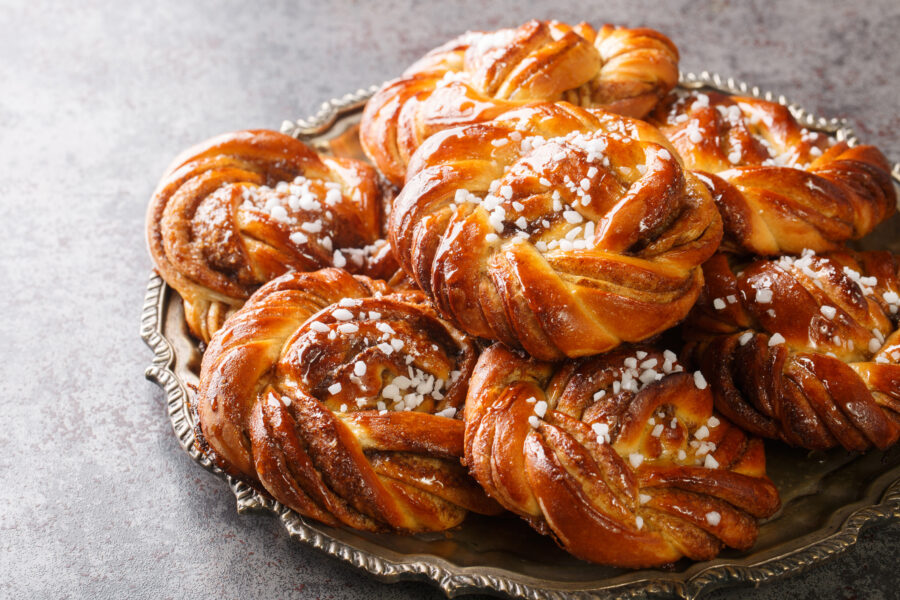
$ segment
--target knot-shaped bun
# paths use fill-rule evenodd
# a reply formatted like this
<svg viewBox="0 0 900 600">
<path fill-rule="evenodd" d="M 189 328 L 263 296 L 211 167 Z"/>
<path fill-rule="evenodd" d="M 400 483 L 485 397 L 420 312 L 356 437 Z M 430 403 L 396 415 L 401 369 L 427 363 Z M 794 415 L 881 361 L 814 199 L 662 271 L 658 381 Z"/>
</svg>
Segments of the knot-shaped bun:
<svg viewBox="0 0 900 600">
<path fill-rule="evenodd" d="M 644 117 L 678 82 L 678 51 L 667 37 L 651 29 L 626 29 L 606 25 L 597 31 L 585 22 L 573 27 L 560 22 L 533 20 L 517 28 L 486 32 L 469 32 L 432 51 L 409 68 L 401 78 L 387 83 L 370 100 L 365 110 L 361 126 L 361 141 L 367 154 L 381 171 L 397 186 L 403 183 L 407 163 L 417 147 L 431 135 L 448 127 L 485 121 L 524 104 L 537 101 L 565 101 L 585 107 L 599 108 L 633 117 Z"/>
<path fill-rule="evenodd" d="M 837 252 L 820 255 L 808 251 L 800 257 L 784 257 L 745 264 L 719 253 L 704 265 L 707 285 L 684 330 L 686 338 L 693 341 L 686 349 L 710 381 L 718 410 L 741 427 L 758 435 L 782 439 L 789 444 L 814 449 L 842 446 L 849 450 L 863 450 L 873 446 L 884 449 L 900 439 L 900 335 L 897 331 L 900 303 L 900 259 L 887 252 Z"/>
<path fill-rule="evenodd" d="M 724 545 L 744 550 L 752 546 L 758 533 L 756 519 L 772 515 L 779 506 L 778 492 L 765 474 L 765 459 L 761 440 L 752 438 L 713 413 L 713 400 L 700 374 L 685 373 L 673 353 L 644 348 L 621 348 L 607 354 L 554 365 L 540 362 L 496 344 L 480 355 L 466 401 L 466 460 L 471 472 L 492 498 L 525 518 L 537 531 L 552 535 L 565 550 L 588 561 L 633 568 L 668 564 L 684 556 L 700 561 L 714 557 Z"/>
<path fill-rule="evenodd" d="M 606 351 L 625 341 L 641 341 L 674 325 L 687 314 L 703 287 L 700 264 L 715 252 L 721 238 L 721 220 L 707 188 L 683 168 L 658 131 L 643 122 L 561 103 L 545 103 L 513 111 L 494 121 L 445 131 L 430 138 L 414 157 L 406 186 L 395 201 L 389 224 L 390 241 L 402 266 L 432 298 L 442 315 L 470 334 L 521 347 L 540 359 L 583 356 Z"/>
<path fill-rule="evenodd" d="M 308 271 L 330 266 L 340 266 L 374 276 L 388 278 L 397 267 L 385 242 L 381 240 L 383 202 L 374 169 L 364 163 L 348 159 L 321 156 L 300 141 L 272 130 L 240 131 L 216 137 L 186 151 L 173 163 L 157 187 L 148 210 L 147 235 L 152 258 L 161 276 L 184 298 L 186 319 L 193 334 L 207 342 L 229 314 L 239 307 L 260 285 L 290 270 Z"/>
<path fill-rule="evenodd" d="M 711 189 L 722 214 L 726 236 L 722 246 L 728 251 L 763 255 L 798 254 L 804 249 L 823 251 L 839 248 L 845 241 L 862 237 L 895 211 L 897 200 L 888 162 L 879 150 L 872 146 L 851 147 L 844 141 L 837 142 L 826 134 L 811 131 L 800 125 L 784 105 L 755 98 L 732 96 L 712 91 L 670 96 L 653 114 L 651 119 L 670 140 L 683 158 L 687 168 L 694 170 Z"/>
<path fill-rule="evenodd" d="M 461 467 L 464 426 L 460 418 L 468 382 L 477 354 L 472 342 L 438 318 L 419 292 L 394 293 L 386 284 L 337 269 L 324 269 L 314 273 L 289 273 L 260 288 L 213 338 L 203 358 L 197 407 L 202 445 L 223 470 L 261 489 L 299 513 L 332 525 L 342 524 L 359 529 L 421 531 L 448 529 L 460 523 L 469 510 L 490 513 L 498 511 Z"/>
</svg>

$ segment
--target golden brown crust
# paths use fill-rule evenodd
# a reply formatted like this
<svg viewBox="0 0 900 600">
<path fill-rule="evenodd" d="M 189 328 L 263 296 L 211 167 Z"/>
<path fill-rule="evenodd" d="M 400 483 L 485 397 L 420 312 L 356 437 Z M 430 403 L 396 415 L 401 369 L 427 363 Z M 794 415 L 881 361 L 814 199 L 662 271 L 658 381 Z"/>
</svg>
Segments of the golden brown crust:
<svg viewBox="0 0 900 600">
<path fill-rule="evenodd" d="M 594 354 L 611 349 L 623 341 L 641 341 L 674 325 L 688 313 L 703 285 L 700 264 L 714 252 L 721 238 L 721 221 L 706 187 L 682 169 L 674 152 L 666 149 L 666 140 L 652 127 L 637 120 L 560 103 L 544 103 L 510 112 L 495 121 L 444 131 L 430 138 L 420 149 L 410 167 L 409 180 L 395 202 L 388 226 L 391 243 L 404 270 L 429 294 L 442 314 L 468 333 L 522 347 L 536 357 L 549 360 Z"/>
<path fill-rule="evenodd" d="M 836 142 L 825 134 L 809 131 L 800 125 L 785 106 L 764 100 L 712 92 L 693 92 L 686 95 L 671 94 L 651 116 L 651 120 L 670 140 L 684 159 L 687 168 L 694 170 L 711 189 L 722 214 L 726 235 L 723 246 L 727 251 L 766 255 L 800 252 L 804 249 L 823 251 L 837 249 L 847 240 L 861 238 L 896 210 L 897 196 L 891 181 L 889 164 L 879 150 L 872 146 L 851 147 L 845 142 Z"/>
<path fill-rule="evenodd" d="M 469 32 L 433 50 L 409 68 L 401 78 L 385 84 L 367 104 L 361 126 L 361 139 L 364 150 L 382 172 L 397 186 L 403 183 L 408 161 L 417 147 L 431 135 L 449 127 L 486 121 L 529 102 L 564 100 L 584 107 L 599 108 L 633 117 L 644 117 L 678 82 L 678 53 L 673 43 L 661 33 L 647 28 L 629 29 L 606 25 L 597 31 L 585 22 L 573 27 L 559 22 L 533 20 L 517 28 L 488 32 Z"/>
<path fill-rule="evenodd" d="M 216 137 L 186 151 L 175 161 L 159 183 L 148 210 L 147 235 L 151 255 L 161 276 L 184 298 L 186 318 L 193 334 L 207 342 L 229 314 L 236 310 L 258 286 L 289 270 L 307 271 L 337 264 L 361 273 L 382 276 L 396 266 L 390 253 L 376 244 L 382 228 L 382 200 L 374 169 L 362 163 L 348 159 L 321 156 L 298 140 L 271 130 L 239 131 Z"/>
<path fill-rule="evenodd" d="M 842 446 L 849 450 L 863 450 L 871 447 L 886 448 L 900 439 L 900 334 L 897 330 L 900 286 L 900 259 L 887 252 L 842 252 L 819 255 L 805 253 L 802 257 L 759 260 L 743 266 L 719 253 L 704 265 L 707 285 L 684 330 L 690 343 L 686 349 L 710 381 L 718 410 L 747 430 L 766 437 L 779 438 L 792 445 L 815 449 Z"/>
<path fill-rule="evenodd" d="M 301 514 L 334 525 L 342 524 L 363 530 L 441 531 L 459 524 L 469 510 L 492 514 L 498 510 L 461 468 L 464 425 L 456 413 L 463 408 L 468 379 L 477 355 L 473 343 L 439 319 L 417 291 L 397 292 L 382 282 L 331 268 L 311 273 L 289 273 L 263 286 L 215 334 L 203 358 L 197 407 L 203 444 L 224 471 L 262 489 Z"/>
<path fill-rule="evenodd" d="M 621 348 L 607 354 L 554 365 L 544 363 L 496 344 L 480 355 L 466 401 L 466 460 L 472 474 L 494 500 L 525 518 L 536 530 L 553 536 L 561 546 L 574 555 L 593 562 L 634 568 L 662 565 L 686 556 L 699 561 L 713 558 L 724 545 L 746 550 L 754 543 L 757 533 L 756 519 L 772 515 L 779 506 L 778 492 L 765 474 L 765 460 L 761 440 L 747 437 L 742 431 L 714 415 L 709 389 L 700 389 L 694 375 L 683 372 L 672 353 L 661 353 L 649 348 Z"/>
</svg>

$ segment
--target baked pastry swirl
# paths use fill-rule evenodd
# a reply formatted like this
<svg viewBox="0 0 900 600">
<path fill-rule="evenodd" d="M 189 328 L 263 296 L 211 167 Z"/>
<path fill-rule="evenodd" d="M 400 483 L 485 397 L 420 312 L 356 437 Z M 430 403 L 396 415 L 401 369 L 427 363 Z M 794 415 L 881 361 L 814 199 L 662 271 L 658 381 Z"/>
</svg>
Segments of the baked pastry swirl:
<svg viewBox="0 0 900 600">
<path fill-rule="evenodd" d="M 203 358 L 197 409 L 202 445 L 224 471 L 260 488 L 301 514 L 331 525 L 343 525 L 366 530 L 441 531 L 459 524 L 469 510 L 486 513 L 498 511 L 461 467 L 464 425 L 460 418 L 470 373 L 477 358 L 474 343 L 438 318 L 419 292 L 394 293 L 386 284 L 334 268 L 310 273 L 289 273 L 261 287 L 213 338 Z"/>
<path fill-rule="evenodd" d="M 734 96 L 710 91 L 670 95 L 653 114 L 651 119 L 669 139 L 684 159 L 686 167 L 693 170 L 711 189 L 722 214 L 726 234 L 722 249 L 736 252 L 763 255 L 798 254 L 804 249 L 823 251 L 837 249 L 846 241 L 864 236 L 895 211 L 897 200 L 886 158 L 873 145 L 851 147 L 828 136 L 802 127 L 784 105 L 754 98 Z"/>
<path fill-rule="evenodd" d="M 385 279 L 397 269 L 390 250 L 381 238 L 383 199 L 373 168 L 355 160 L 321 156 L 298 140 L 273 131 L 255 130 L 223 134 L 188 150 L 174 162 L 160 182 L 150 204 L 147 221 L 148 245 L 158 272 L 184 299 L 186 319 L 193 334 L 207 342 L 228 315 L 241 305 L 258 286 L 289 270 L 308 271 L 334 265 Z"/>
<path fill-rule="evenodd" d="M 691 342 L 686 349 L 710 381 L 718 410 L 744 429 L 758 435 L 782 439 L 789 444 L 814 449 L 842 446 L 849 450 L 889 447 L 900 438 L 900 335 L 898 328 L 900 297 L 900 259 L 889 252 L 838 252 L 817 255 L 809 251 L 800 256 L 742 263 L 719 253 L 704 265 L 706 287 L 683 332 Z"/>
<path fill-rule="evenodd" d="M 701 263 L 714 253 L 721 239 L 721 220 L 706 186 L 681 167 L 678 158 L 654 128 L 640 121 L 562 103 L 543 103 L 509 112 L 495 121 L 448 130 L 432 136 L 415 155 L 406 186 L 395 201 L 389 223 L 389 238 L 402 267 L 432 298 L 442 315 L 470 334 L 524 348 L 535 357 L 548 360 L 594 354 L 611 349 L 623 341 L 641 341 L 674 325 L 686 315 L 702 289 Z"/>
<path fill-rule="evenodd" d="M 533 20 L 517 28 L 486 32 L 469 32 L 430 52 L 407 70 L 401 78 L 387 83 L 375 94 L 366 107 L 361 125 L 361 140 L 366 153 L 380 170 L 397 186 L 403 183 L 407 164 L 414 151 L 427 137 L 445 128 L 493 119 L 503 112 L 531 102 L 564 100 L 581 106 L 604 109 L 632 117 L 644 117 L 678 82 L 678 52 L 671 40 L 655 30 L 618 28 L 607 25 L 598 30 L 585 23 L 572 26 L 555 21 Z"/>
<path fill-rule="evenodd" d="M 644 348 L 620 348 L 607 354 L 556 364 L 540 362 L 496 343 L 481 355 L 470 383 L 465 409 L 466 423 L 465 455 L 470 471 L 490 495 L 508 509 L 521 515 L 539 532 L 553 536 L 565 550 L 587 561 L 632 568 L 662 565 L 686 556 L 695 560 L 711 559 L 725 546 L 747 550 L 757 537 L 757 518 L 771 516 L 779 506 L 778 492 L 765 474 L 765 458 L 762 443 L 714 414 L 712 397 L 700 373 L 685 373 L 673 353 Z"/>
</svg>

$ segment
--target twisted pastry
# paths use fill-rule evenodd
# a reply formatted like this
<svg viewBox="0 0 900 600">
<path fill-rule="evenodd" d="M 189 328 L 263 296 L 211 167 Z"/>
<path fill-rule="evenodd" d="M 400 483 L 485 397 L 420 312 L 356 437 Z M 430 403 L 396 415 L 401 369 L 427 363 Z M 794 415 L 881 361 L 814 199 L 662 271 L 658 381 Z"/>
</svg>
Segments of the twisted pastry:
<svg viewBox="0 0 900 600">
<path fill-rule="evenodd" d="M 421 531 L 448 529 L 460 523 L 469 510 L 490 513 L 498 511 L 461 467 L 464 427 L 456 412 L 463 407 L 469 376 L 477 357 L 473 343 L 435 316 L 419 292 L 394 293 L 386 284 L 337 269 L 325 269 L 317 272 L 285 274 L 262 287 L 215 335 L 203 358 L 197 409 L 203 446 L 224 471 L 262 489 L 299 513 L 331 525 L 345 525 L 359 529 Z"/>
<path fill-rule="evenodd" d="M 428 140 L 414 157 L 407 184 L 395 202 L 389 222 L 390 241 L 405 271 L 430 295 L 442 314 L 468 333 L 522 347 L 535 357 L 549 360 L 595 354 L 613 348 L 621 342 L 643 340 L 674 325 L 688 313 L 703 286 L 700 264 L 714 252 L 721 238 L 721 222 L 709 192 L 695 177 L 683 171 L 676 155 L 654 128 L 640 121 L 562 103 L 544 103 L 513 111 L 494 121 L 441 132 Z"/>
<path fill-rule="evenodd" d="M 653 114 L 651 120 L 671 141 L 686 163 L 710 188 L 722 215 L 725 231 L 724 249 L 734 252 L 768 255 L 787 253 L 799 254 L 805 248 L 821 251 L 839 248 L 845 240 L 861 238 L 895 211 L 897 199 L 890 175 L 890 166 L 880 151 L 872 146 L 850 147 L 845 141 L 837 142 L 825 134 L 807 130 L 798 123 L 784 105 L 753 98 L 732 96 L 714 92 L 671 95 Z"/>
<path fill-rule="evenodd" d="M 188 150 L 174 162 L 160 182 L 150 204 L 147 220 L 148 245 L 159 274 L 183 297 L 188 325 L 195 336 L 207 342 L 228 316 L 242 304 L 258 286 L 289 270 L 307 271 L 334 265 L 386 279 L 398 268 L 385 242 L 379 240 L 382 223 L 382 197 L 373 168 L 358 161 L 321 156 L 298 140 L 273 131 L 257 130 L 223 134 Z"/>
<path fill-rule="evenodd" d="M 756 435 L 781 439 L 792 445 L 815 449 L 842 446 L 849 450 L 863 450 L 873 446 L 885 449 L 900 438 L 900 334 L 897 330 L 900 304 L 900 259 L 887 252 L 840 252 L 817 255 L 808 251 L 798 258 L 784 257 L 741 265 L 719 253 L 704 265 L 707 285 L 684 330 L 690 342 L 685 353 L 692 356 L 710 381 L 718 410 L 737 424 Z"/>
<path fill-rule="evenodd" d="M 469 32 L 430 52 L 407 70 L 401 78 L 385 84 L 367 104 L 361 124 L 361 142 L 366 153 L 383 173 L 396 185 L 402 185 L 408 161 L 417 147 L 432 134 L 449 127 L 489 120 L 508 110 L 536 101 L 565 101 L 586 107 L 599 108 L 633 117 L 644 117 L 678 82 L 678 51 L 667 37 L 651 29 L 626 29 L 606 25 L 598 31 L 584 22 L 573 27 L 556 21 L 545 22 L 533 20 L 515 29 L 504 29 L 493 32 Z"/>
<path fill-rule="evenodd" d="M 466 401 L 465 458 L 471 472 L 492 498 L 522 516 L 539 532 L 552 535 L 565 550 L 588 561 L 633 568 L 662 565 L 686 556 L 695 560 L 711 559 L 726 545 L 745 551 L 755 543 L 758 518 L 771 516 L 779 506 L 778 492 L 765 474 L 765 458 L 761 440 L 747 437 L 741 430 L 714 415 L 712 398 L 701 375 L 685 373 L 672 352 L 661 353 L 652 349 L 621 348 L 604 355 L 552 365 L 532 359 L 496 344 L 480 355 Z"/>
</svg>

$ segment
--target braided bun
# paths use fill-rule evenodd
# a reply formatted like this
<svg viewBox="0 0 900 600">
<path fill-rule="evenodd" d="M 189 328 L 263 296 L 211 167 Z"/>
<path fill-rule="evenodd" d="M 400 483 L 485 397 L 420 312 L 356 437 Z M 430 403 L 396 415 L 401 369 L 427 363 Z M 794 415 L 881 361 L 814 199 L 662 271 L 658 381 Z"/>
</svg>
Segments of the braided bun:
<svg viewBox="0 0 900 600">
<path fill-rule="evenodd" d="M 768 101 L 713 92 L 670 96 L 654 113 L 651 120 L 670 140 L 684 159 L 686 167 L 693 170 L 710 188 L 722 215 L 725 228 L 724 249 L 734 252 L 768 255 L 787 253 L 799 254 L 803 249 L 822 251 L 837 249 L 847 240 L 860 238 L 895 212 L 897 199 L 890 175 L 890 166 L 879 150 L 872 146 L 851 147 L 844 141 L 836 142 L 825 134 L 810 131 L 800 125 L 785 106 Z"/>
<path fill-rule="evenodd" d="M 449 127 L 486 121 L 504 112 L 535 101 L 565 101 L 585 107 L 599 108 L 633 117 L 644 117 L 678 81 L 678 53 L 673 43 L 659 32 L 647 28 L 629 29 L 607 25 L 598 30 L 585 23 L 573 26 L 558 22 L 533 20 L 515 29 L 504 29 L 493 32 L 469 32 L 432 51 L 408 69 L 401 78 L 385 84 L 368 103 L 363 116 L 360 135 L 364 150 L 380 170 L 397 186 L 403 183 L 408 161 L 418 146 L 431 135 Z"/>
<path fill-rule="evenodd" d="M 524 348 L 535 357 L 548 360 L 606 352 L 623 341 L 641 341 L 674 325 L 687 314 L 703 287 L 700 264 L 714 252 L 721 238 L 721 221 L 706 187 L 682 168 L 676 156 L 656 130 L 643 122 L 561 103 L 545 103 L 513 111 L 492 122 L 448 130 L 430 138 L 415 156 L 407 183 L 394 204 L 389 224 L 390 241 L 404 269 L 431 298 L 444 316 L 468 333 Z"/>
<path fill-rule="evenodd" d="M 752 438 L 714 414 L 711 394 L 701 376 L 685 373 L 671 352 L 662 353 L 649 348 L 621 348 L 607 354 L 554 365 L 537 361 L 496 344 L 483 353 L 476 366 L 466 402 L 466 460 L 475 479 L 504 507 L 522 516 L 539 532 L 552 535 L 565 550 L 583 559 L 604 564 L 634 568 L 669 564 L 684 556 L 697 560 L 712 559 L 725 545 L 744 550 L 752 546 L 757 536 L 757 518 L 771 516 L 779 506 L 778 492 L 765 474 L 765 458 L 761 440 Z"/>
<path fill-rule="evenodd" d="M 469 510 L 490 514 L 498 511 L 461 467 L 464 425 L 460 418 L 470 373 L 477 356 L 473 343 L 438 318 L 419 292 L 394 293 L 386 284 L 334 268 L 310 273 L 289 273 L 260 288 L 214 337 L 203 358 L 197 409 L 202 445 L 223 470 L 263 490 L 297 512 L 329 524 L 372 530 L 434 531 L 457 526 Z"/>
<path fill-rule="evenodd" d="M 262 284 L 290 270 L 307 271 L 334 265 L 385 278 L 398 267 L 381 237 L 382 197 L 373 168 L 361 162 L 348 159 L 321 156 L 298 140 L 273 131 L 257 130 L 224 134 L 190 149 L 177 159 L 160 182 L 150 204 L 147 221 L 147 234 L 151 255 L 160 274 L 183 297 L 188 325 L 195 336 L 207 342 L 224 321 Z"/>
<path fill-rule="evenodd" d="M 792 445 L 818 449 L 842 446 L 849 450 L 863 450 L 873 446 L 885 449 L 900 438 L 900 334 L 897 330 L 900 301 L 900 259 L 887 252 L 842 252 L 818 255 L 808 252 L 801 257 L 760 260 L 744 265 L 719 253 L 704 265 L 707 285 L 684 330 L 691 343 L 686 349 L 711 382 L 718 410 L 744 429 L 761 436 L 779 438 Z"/>
</svg>

